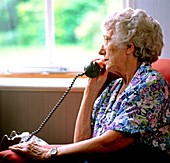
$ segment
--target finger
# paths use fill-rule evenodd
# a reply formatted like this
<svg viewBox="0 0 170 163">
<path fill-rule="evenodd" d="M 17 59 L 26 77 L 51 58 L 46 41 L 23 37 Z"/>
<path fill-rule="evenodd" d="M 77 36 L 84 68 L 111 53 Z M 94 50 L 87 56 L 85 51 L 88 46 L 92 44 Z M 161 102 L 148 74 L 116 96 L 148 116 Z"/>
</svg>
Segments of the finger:
<svg viewBox="0 0 170 163">
<path fill-rule="evenodd" d="M 21 149 L 25 147 L 29 146 L 30 142 L 28 143 L 29 142 L 25 142 L 23 143 L 16 144 L 8 147 L 10 148 L 8 149 Z"/>
<path fill-rule="evenodd" d="M 106 64 L 106 60 L 101 59 L 99 60 L 94 61 L 99 64 L 97 65 L 99 65 L 101 69 L 105 69 Z"/>
<path fill-rule="evenodd" d="M 16 145 L 9 146 L 9 149 L 21 148 L 22 146 L 18 144 Z"/>
</svg>

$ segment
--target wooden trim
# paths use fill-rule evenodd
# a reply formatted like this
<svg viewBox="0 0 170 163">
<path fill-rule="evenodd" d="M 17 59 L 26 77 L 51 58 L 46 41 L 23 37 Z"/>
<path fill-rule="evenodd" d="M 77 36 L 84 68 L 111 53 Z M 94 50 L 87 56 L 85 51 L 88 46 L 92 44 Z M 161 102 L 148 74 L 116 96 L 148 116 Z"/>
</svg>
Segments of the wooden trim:
<svg viewBox="0 0 170 163">
<path fill-rule="evenodd" d="M 56 73 L 48 74 L 32 73 L 21 73 L 5 74 L 0 74 L 0 78 L 73 78 L 78 74 L 79 74 L 78 72 L 74 73 L 76 72 L 72 73 L 58 73 L 54 74 Z M 85 76 L 85 75 L 81 77 L 83 78 L 88 78 Z"/>
</svg>

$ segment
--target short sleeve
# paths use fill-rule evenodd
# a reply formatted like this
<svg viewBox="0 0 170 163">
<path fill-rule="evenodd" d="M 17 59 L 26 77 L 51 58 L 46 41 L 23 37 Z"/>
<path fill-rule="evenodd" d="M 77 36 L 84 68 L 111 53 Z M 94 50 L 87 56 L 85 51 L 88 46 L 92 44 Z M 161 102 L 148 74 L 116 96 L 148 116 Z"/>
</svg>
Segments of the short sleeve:
<svg viewBox="0 0 170 163">
<path fill-rule="evenodd" d="M 117 105 L 118 108 L 119 106 L 119 112 L 118 110 L 117 115 L 112 123 L 109 125 L 109 129 L 116 130 L 133 133 L 139 133 L 137 132 L 143 133 L 147 132 L 148 133 L 157 129 L 159 129 L 166 126 L 168 123 L 167 115 L 169 110 L 167 105 L 169 104 L 168 99 L 169 101 L 169 92 L 167 84 L 164 79 L 155 79 L 155 77 L 151 76 L 142 83 L 135 86 L 130 86 L 127 92 L 125 92 L 123 96 L 120 99 Z"/>
</svg>

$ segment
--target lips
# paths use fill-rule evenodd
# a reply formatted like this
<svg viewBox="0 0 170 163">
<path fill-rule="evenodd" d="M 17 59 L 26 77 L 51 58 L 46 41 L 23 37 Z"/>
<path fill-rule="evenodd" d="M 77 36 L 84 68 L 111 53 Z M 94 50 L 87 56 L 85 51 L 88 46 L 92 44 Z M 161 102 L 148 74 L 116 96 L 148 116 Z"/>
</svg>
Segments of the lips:
<svg viewBox="0 0 170 163">
<path fill-rule="evenodd" d="M 110 59 L 105 59 L 107 58 L 103 59 L 104 62 L 106 62 Z"/>
</svg>

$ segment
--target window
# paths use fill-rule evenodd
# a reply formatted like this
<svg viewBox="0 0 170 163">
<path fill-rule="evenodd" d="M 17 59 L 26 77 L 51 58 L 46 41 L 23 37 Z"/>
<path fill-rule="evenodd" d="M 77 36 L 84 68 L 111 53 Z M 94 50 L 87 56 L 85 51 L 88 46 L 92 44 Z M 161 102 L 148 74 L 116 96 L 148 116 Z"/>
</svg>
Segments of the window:
<svg viewBox="0 0 170 163">
<path fill-rule="evenodd" d="M 50 73 L 73 72 L 78 72 L 83 71 L 85 65 L 98 56 L 98 51 L 103 40 L 100 29 L 100 23 L 109 9 L 110 5 L 116 9 L 123 8 L 123 0 L 71 0 L 1 0 L 0 7 L 0 73 L 5 73 L 9 74 L 16 73 Z"/>
</svg>

